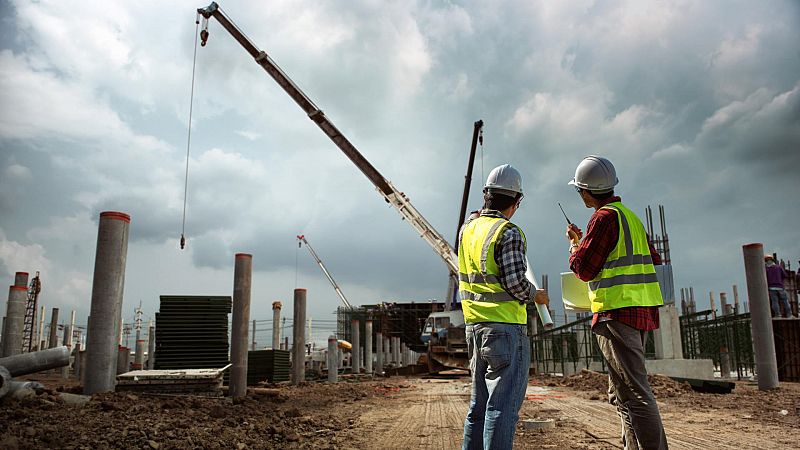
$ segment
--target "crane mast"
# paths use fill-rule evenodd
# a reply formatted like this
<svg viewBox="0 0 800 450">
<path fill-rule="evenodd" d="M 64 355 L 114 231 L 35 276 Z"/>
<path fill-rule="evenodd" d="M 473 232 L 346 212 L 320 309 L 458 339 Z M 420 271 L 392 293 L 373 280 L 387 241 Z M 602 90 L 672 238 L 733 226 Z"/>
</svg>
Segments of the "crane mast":
<svg viewBox="0 0 800 450">
<path fill-rule="evenodd" d="M 378 171 L 333 124 L 322 111 L 281 69 L 266 52 L 259 49 L 247 37 L 221 10 L 215 1 L 207 7 L 198 9 L 197 13 L 204 18 L 201 34 L 201 46 L 205 46 L 208 38 L 207 23 L 211 17 L 215 18 L 233 37 L 303 110 L 307 115 L 339 148 L 362 172 L 373 184 L 386 201 L 396 209 L 403 219 L 407 221 L 442 259 L 449 270 L 451 278 L 456 278 L 458 271 L 457 256 L 453 248 L 411 203 L 409 199 Z M 446 302 L 446 308 L 449 309 L 451 292 Z"/>
<path fill-rule="evenodd" d="M 303 235 L 296 236 L 299 242 L 298 244 L 303 243 L 305 244 L 311 255 L 315 260 L 339 296 L 346 308 L 352 310 L 353 308 L 352 306 L 346 298 L 336 282 L 330 274 L 326 268 L 321 260 Z"/>
</svg>

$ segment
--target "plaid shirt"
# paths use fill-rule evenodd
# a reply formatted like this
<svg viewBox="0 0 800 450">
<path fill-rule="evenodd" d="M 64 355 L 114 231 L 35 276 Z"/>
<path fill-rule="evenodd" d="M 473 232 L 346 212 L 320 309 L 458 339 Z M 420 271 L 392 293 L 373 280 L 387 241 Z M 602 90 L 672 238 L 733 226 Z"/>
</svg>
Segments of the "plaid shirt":
<svg viewBox="0 0 800 450">
<path fill-rule="evenodd" d="M 616 245 L 619 238 L 619 225 L 616 211 L 604 209 L 598 209 L 590 219 L 586 233 L 578 248 L 570 257 L 570 269 L 582 280 L 587 282 L 593 279 L 600 273 L 608 256 Z M 642 331 L 656 330 L 659 326 L 659 318 L 658 307 L 628 307 L 594 313 L 592 327 L 599 321 L 606 320 L 615 320 Z M 648 241 L 654 265 L 661 265 L 661 257 L 653 246 L 648 237 Z M 613 202 L 621 202 L 620 196 L 613 196 L 605 201 L 603 205 Z"/>
<path fill-rule="evenodd" d="M 532 301 L 536 292 L 535 288 L 525 277 L 527 266 L 525 257 L 526 253 L 526 244 L 518 228 L 514 227 L 506 227 L 500 239 L 495 245 L 494 257 L 500 272 L 499 281 L 504 290 L 522 302 Z M 486 217 L 500 218 L 508 220 L 503 214 L 495 210 L 481 210 L 481 216 Z M 461 241 L 461 233 L 458 240 Z M 463 226 L 461 232 L 463 233 Z"/>
</svg>

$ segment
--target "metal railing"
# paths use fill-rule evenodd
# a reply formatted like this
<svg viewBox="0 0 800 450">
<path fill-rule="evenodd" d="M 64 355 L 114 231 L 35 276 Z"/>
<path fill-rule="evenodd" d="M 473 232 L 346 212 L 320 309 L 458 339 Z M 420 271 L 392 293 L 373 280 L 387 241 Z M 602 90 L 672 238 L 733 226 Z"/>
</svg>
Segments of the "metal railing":
<svg viewBox="0 0 800 450">
<path fill-rule="evenodd" d="M 755 367 L 750 322 L 750 313 L 732 315 L 718 316 L 710 310 L 680 316 L 683 357 L 687 359 L 712 359 L 716 372 L 727 378 L 730 374 L 721 374 L 721 367 L 724 363 L 724 358 L 728 358 L 730 371 L 735 371 L 738 379 L 748 378 L 754 374 Z"/>
<path fill-rule="evenodd" d="M 531 334 L 531 358 L 537 373 L 556 374 L 567 376 L 577 373 L 584 369 L 606 372 L 605 362 L 596 339 L 591 330 L 592 317 L 589 316 L 556 328 Z M 648 332 L 645 348 L 645 357 L 649 359 L 655 358 L 655 347 L 652 332 Z"/>
</svg>

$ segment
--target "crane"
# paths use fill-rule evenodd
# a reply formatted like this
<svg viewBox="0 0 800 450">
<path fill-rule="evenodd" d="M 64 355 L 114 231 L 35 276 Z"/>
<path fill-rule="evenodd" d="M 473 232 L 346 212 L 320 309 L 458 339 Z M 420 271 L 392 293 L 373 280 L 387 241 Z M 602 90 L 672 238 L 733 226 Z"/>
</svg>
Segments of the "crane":
<svg viewBox="0 0 800 450">
<path fill-rule="evenodd" d="M 353 308 L 341 290 L 336 282 L 330 274 L 319 257 L 310 245 L 306 239 L 304 235 L 297 235 L 298 242 L 298 246 L 302 246 L 303 242 L 305 244 L 311 255 L 315 260 L 339 296 L 341 300 L 347 309 L 352 310 Z"/>
<path fill-rule="evenodd" d="M 359 169 L 373 184 L 378 192 L 391 206 L 395 208 L 405 221 L 409 223 L 439 256 L 448 268 L 451 280 L 449 291 L 457 286 L 458 260 L 455 250 L 412 204 L 407 196 L 392 185 L 355 147 L 335 126 L 322 111 L 283 71 L 266 52 L 259 49 L 222 11 L 216 2 L 212 2 L 208 7 L 197 9 L 198 16 L 204 17 L 200 35 L 201 46 L 205 46 L 209 37 L 208 22 L 211 17 L 215 18 L 233 37 L 300 107 L 307 115 Z M 453 292 L 448 292 L 445 308 L 449 310 Z"/>
</svg>

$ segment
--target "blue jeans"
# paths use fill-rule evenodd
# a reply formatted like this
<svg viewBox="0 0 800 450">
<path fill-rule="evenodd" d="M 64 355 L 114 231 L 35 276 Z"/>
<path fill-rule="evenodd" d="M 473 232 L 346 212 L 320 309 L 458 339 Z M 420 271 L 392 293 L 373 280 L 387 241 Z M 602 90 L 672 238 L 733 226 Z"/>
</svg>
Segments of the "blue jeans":
<svg viewBox="0 0 800 450">
<path fill-rule="evenodd" d="M 526 392 L 530 359 L 530 343 L 528 338 L 526 325 L 499 323 L 481 323 L 466 325 L 466 335 L 472 380 L 470 407 L 464 425 L 464 437 L 462 449 L 466 450 L 481 449 L 511 449 L 521 406 Z"/>
<path fill-rule="evenodd" d="M 785 290 L 776 290 L 770 289 L 769 292 L 772 314 L 773 317 L 777 317 L 781 316 L 781 312 L 779 303 L 783 305 L 785 313 L 783 317 L 789 317 L 793 315 L 791 308 L 788 301 L 788 297 Z"/>
</svg>

